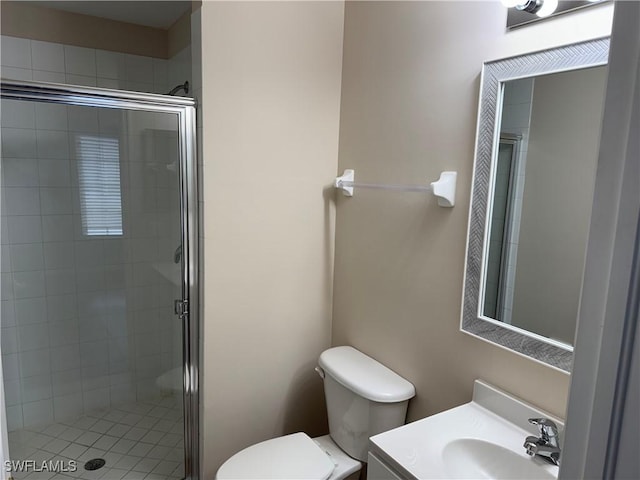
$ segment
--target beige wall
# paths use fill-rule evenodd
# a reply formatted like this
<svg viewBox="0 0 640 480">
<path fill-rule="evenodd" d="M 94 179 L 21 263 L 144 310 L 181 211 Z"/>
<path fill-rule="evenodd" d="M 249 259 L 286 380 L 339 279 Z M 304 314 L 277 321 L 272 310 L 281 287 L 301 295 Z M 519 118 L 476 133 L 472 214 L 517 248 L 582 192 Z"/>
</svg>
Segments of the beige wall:
<svg viewBox="0 0 640 480">
<path fill-rule="evenodd" d="M 191 19 L 192 11 L 188 11 L 184 15 L 174 22 L 174 23 L 167 31 L 167 58 L 171 58 L 187 47 L 191 44 Z"/>
<path fill-rule="evenodd" d="M 559 416 L 564 416 L 569 376 L 473 337 L 459 331 L 462 285 L 481 66 L 483 62 L 609 34 L 612 6 L 601 6 L 505 33 L 506 11 L 499 2 L 348 2 L 346 7 L 341 115 L 339 170 L 355 168 L 357 180 L 366 182 L 415 183 L 436 180 L 441 170 L 458 170 L 457 204 L 453 209 L 437 208 L 434 199 L 420 194 L 357 190 L 353 198 L 337 198 L 336 250 L 332 344 L 350 344 L 393 368 L 416 385 L 417 397 L 410 403 L 410 421 L 470 401 L 473 380 L 479 377 L 533 402 Z"/>
<path fill-rule="evenodd" d="M 203 108 L 206 114 L 203 133 L 204 179 L 204 311 L 202 396 L 203 426 L 203 478 L 212 478 L 221 462 L 245 446 L 280 434 L 303 430 L 311 434 L 326 433 L 326 424 L 321 379 L 313 372 L 319 353 L 330 345 L 333 264 L 334 208 L 324 188 L 333 181 L 337 168 L 344 3 L 335 2 L 203 2 L 202 11 Z"/>
<path fill-rule="evenodd" d="M 165 59 L 169 59 L 189 44 L 190 36 L 189 13 L 179 19 L 168 29 L 155 28 L 48 8 L 31 4 L 27 1 L 12 1 L 2 0 L 0 9 L 1 33 L 5 35 L 76 46 L 106 50 Z"/>
<path fill-rule="evenodd" d="M 537 77 L 534 84 L 530 134 L 528 146 L 525 183 L 514 289 L 513 324 L 534 332 L 572 344 L 574 339 L 592 204 L 607 72 L 606 66 Z"/>
</svg>

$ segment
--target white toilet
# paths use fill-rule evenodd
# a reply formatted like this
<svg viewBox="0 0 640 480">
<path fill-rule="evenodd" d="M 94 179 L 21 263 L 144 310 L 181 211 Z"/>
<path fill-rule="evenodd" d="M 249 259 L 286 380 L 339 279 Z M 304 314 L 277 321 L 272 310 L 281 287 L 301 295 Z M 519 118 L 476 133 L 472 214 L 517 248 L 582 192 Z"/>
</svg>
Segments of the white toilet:
<svg viewBox="0 0 640 480">
<path fill-rule="evenodd" d="M 316 369 L 323 379 L 328 414 L 330 435 L 312 439 L 302 432 L 272 439 L 250 446 L 232 456 L 217 471 L 216 480 L 284 479 L 343 480 L 352 476 L 356 478 L 362 466 L 362 462 L 366 462 L 369 437 L 404 424 L 409 399 L 415 395 L 415 389 L 412 384 L 375 360 L 347 345 L 323 351 Z"/>
</svg>

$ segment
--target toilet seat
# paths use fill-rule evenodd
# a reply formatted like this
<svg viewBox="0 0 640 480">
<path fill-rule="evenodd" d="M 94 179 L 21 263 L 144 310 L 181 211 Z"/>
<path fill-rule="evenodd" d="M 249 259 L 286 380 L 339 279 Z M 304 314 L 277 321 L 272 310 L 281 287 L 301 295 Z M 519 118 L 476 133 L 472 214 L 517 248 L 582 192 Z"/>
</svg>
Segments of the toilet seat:
<svg viewBox="0 0 640 480">
<path fill-rule="evenodd" d="M 306 434 L 301 432 L 268 440 L 248 447 L 229 458 L 220 468 L 216 475 L 216 480 L 226 480 L 273 479 L 324 480 L 328 479 L 335 467 L 334 463 L 324 451 Z"/>
</svg>

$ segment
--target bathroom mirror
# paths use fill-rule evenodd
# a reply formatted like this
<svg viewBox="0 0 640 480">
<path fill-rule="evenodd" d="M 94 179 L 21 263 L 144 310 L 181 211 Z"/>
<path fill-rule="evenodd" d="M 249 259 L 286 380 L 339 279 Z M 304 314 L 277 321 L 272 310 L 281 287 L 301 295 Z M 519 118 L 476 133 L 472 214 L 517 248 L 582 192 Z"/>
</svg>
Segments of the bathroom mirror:
<svg viewBox="0 0 640 480">
<path fill-rule="evenodd" d="M 605 88 L 609 42 L 607 38 L 586 42 L 487 63 L 483 67 L 467 250 L 461 327 L 463 331 L 565 371 L 571 368 L 575 330 L 592 202 Z"/>
</svg>

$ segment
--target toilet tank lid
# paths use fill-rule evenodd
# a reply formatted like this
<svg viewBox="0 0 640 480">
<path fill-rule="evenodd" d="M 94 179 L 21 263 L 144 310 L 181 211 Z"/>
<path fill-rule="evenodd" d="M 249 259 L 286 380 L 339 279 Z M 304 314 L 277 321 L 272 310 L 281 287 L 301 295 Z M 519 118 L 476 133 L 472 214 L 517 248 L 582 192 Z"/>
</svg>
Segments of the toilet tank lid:
<svg viewBox="0 0 640 480">
<path fill-rule="evenodd" d="M 349 346 L 341 346 L 328 349 L 320 355 L 319 364 L 323 370 L 338 382 L 355 393 L 369 400 L 384 403 L 389 403 L 405 401 L 415 396 L 415 388 L 411 383 L 374 359 Z"/>
</svg>

